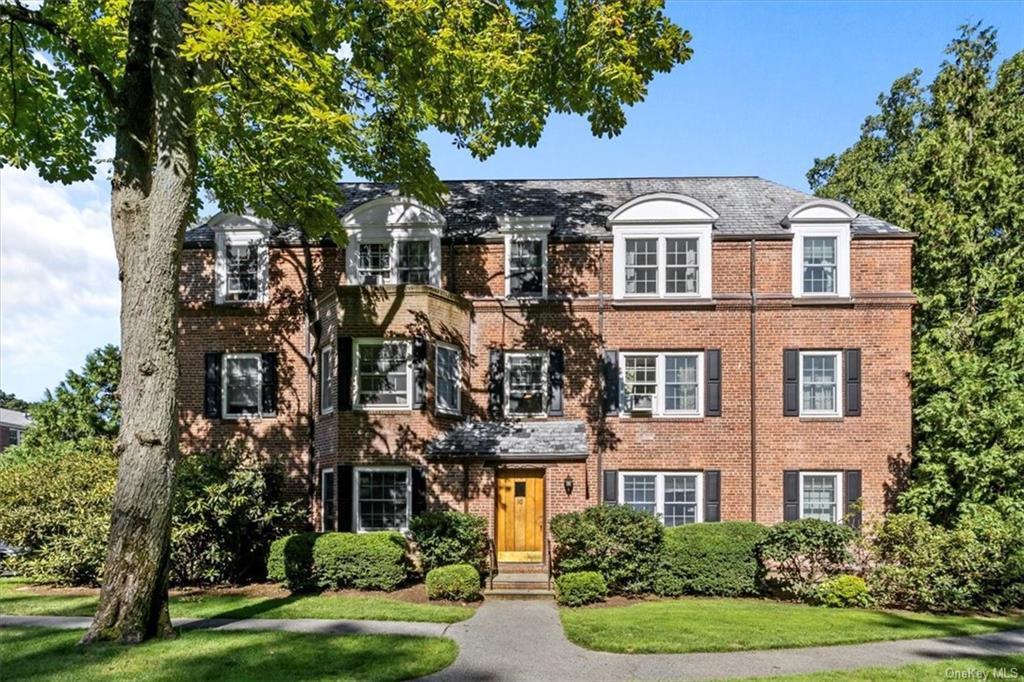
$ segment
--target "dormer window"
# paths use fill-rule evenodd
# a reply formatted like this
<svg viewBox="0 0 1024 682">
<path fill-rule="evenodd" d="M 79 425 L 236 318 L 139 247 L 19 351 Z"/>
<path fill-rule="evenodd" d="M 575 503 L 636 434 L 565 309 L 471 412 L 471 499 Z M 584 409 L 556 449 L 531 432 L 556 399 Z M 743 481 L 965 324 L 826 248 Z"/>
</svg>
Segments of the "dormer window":
<svg viewBox="0 0 1024 682">
<path fill-rule="evenodd" d="M 403 240 L 398 242 L 397 282 L 403 284 L 428 284 L 430 280 L 430 240 Z"/>
<path fill-rule="evenodd" d="M 211 220 L 209 224 L 215 235 L 215 301 L 220 304 L 240 304 L 266 301 L 269 275 L 269 257 L 268 240 L 271 224 L 252 217 L 221 214 Z"/>
<path fill-rule="evenodd" d="M 803 294 L 836 294 L 837 249 L 837 237 L 803 237 Z"/>
<path fill-rule="evenodd" d="M 554 219 L 553 216 L 498 216 L 499 229 L 505 236 L 505 260 L 506 298 L 543 298 L 547 296 L 547 248 L 548 236 Z"/>
<path fill-rule="evenodd" d="M 362 243 L 358 245 L 359 253 L 359 264 L 358 268 L 359 282 L 366 285 L 375 285 L 387 283 L 391 280 L 391 260 L 390 255 L 391 245 L 387 243 Z"/>
<path fill-rule="evenodd" d="M 784 219 L 783 224 L 791 229 L 793 235 L 792 260 L 792 292 L 794 297 L 850 297 L 850 223 L 857 215 L 852 209 L 838 202 L 827 200 L 814 200 L 796 208 Z"/>
<path fill-rule="evenodd" d="M 441 283 L 441 235 L 446 220 L 440 213 L 409 198 L 385 196 L 362 205 L 341 218 L 349 236 L 346 248 L 346 275 L 349 283 L 369 286 L 403 284 L 428 285 L 439 287 Z"/>
<path fill-rule="evenodd" d="M 256 301 L 259 297 L 260 250 L 256 242 L 246 242 L 242 243 L 226 243 L 226 285 L 225 300 L 229 302 Z"/>
</svg>

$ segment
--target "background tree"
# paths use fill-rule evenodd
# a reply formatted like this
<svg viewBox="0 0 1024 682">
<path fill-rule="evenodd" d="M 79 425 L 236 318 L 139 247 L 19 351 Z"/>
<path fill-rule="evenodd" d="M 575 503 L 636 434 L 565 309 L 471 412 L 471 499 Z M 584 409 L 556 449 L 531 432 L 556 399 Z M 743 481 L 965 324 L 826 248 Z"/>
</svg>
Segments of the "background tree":
<svg viewBox="0 0 1024 682">
<path fill-rule="evenodd" d="M 32 403 L 29 402 L 17 397 L 14 393 L 10 393 L 0 390 L 0 407 L 25 412 L 27 412 Z"/>
<path fill-rule="evenodd" d="M 25 433 L 24 442 L 31 447 L 44 446 L 57 443 L 95 438 L 112 438 L 116 436 L 120 425 L 121 415 L 118 394 L 118 386 L 121 368 L 120 353 L 117 347 L 109 344 L 90 352 L 80 373 L 70 370 L 66 373 L 65 378 L 53 391 L 47 390 L 44 399 L 30 408 L 31 424 Z"/>
<path fill-rule="evenodd" d="M 617 135 L 625 124 L 624 107 L 643 100 L 652 77 L 690 58 L 689 35 L 664 17 L 661 3 L 651 0 L 447 0 L 232 0 L 45 0 L 35 9 L 10 0 L 0 5 L 0 34 L 6 41 L 0 73 L 0 161 L 20 167 L 35 165 L 46 180 L 68 182 L 93 176 L 96 143 L 113 135 L 112 224 L 122 286 L 121 324 L 123 421 L 119 437 L 119 471 L 100 605 L 86 641 L 103 638 L 132 642 L 171 632 L 167 609 L 168 543 L 177 447 L 177 292 L 183 233 L 196 208 L 197 188 L 209 190 L 225 211 L 249 210 L 279 222 L 299 224 L 311 238 L 333 233 L 341 241 L 335 213 L 342 169 L 369 179 L 393 182 L 425 202 L 440 203 L 443 189 L 419 134 L 430 126 L 453 135 L 457 143 L 482 159 L 504 145 L 534 145 L 553 111 L 586 115 L 595 135 Z"/>
<path fill-rule="evenodd" d="M 997 47 L 995 29 L 966 25 L 946 49 L 947 57 L 931 85 L 921 87 L 919 70 L 899 79 L 878 100 L 879 112 L 866 118 L 859 141 L 840 154 L 817 160 L 807 177 L 817 194 L 848 202 L 856 208 L 917 232 L 912 283 L 920 302 L 913 325 L 914 456 L 911 488 L 900 498 L 900 505 L 946 525 L 973 506 L 994 505 L 1007 513 L 1024 511 L 1024 154 L 1024 51 L 1011 56 L 992 74 Z"/>
</svg>

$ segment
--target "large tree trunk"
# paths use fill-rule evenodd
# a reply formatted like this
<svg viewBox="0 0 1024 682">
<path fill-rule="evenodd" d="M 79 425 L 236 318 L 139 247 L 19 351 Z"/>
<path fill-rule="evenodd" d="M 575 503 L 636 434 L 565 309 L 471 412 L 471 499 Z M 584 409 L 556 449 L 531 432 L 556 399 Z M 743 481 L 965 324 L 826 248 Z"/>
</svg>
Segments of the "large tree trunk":
<svg viewBox="0 0 1024 682">
<path fill-rule="evenodd" d="M 153 637 L 172 635 L 167 602 L 170 530 L 176 465 L 178 456 L 177 363 L 178 287 L 183 234 L 194 204 L 195 144 L 190 128 L 195 116 L 188 93 L 188 69 L 179 56 L 183 7 L 174 0 L 136 0 L 131 7 L 126 74 L 121 94 L 122 112 L 118 127 L 112 188 L 112 223 L 122 286 L 121 332 L 122 354 L 121 398 L 123 419 L 118 444 L 120 460 L 100 602 L 92 626 L 82 640 L 84 644 L 100 639 L 134 643 Z"/>
</svg>

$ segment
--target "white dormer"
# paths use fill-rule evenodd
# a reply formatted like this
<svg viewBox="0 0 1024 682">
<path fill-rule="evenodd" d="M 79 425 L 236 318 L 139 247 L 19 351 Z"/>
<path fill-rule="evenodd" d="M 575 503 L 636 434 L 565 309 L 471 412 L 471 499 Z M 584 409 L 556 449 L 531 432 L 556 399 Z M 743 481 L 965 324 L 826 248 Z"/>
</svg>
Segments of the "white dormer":
<svg viewBox="0 0 1024 682">
<path fill-rule="evenodd" d="M 270 221 L 254 217 L 220 213 L 209 221 L 208 225 L 214 233 L 215 251 L 215 303 L 222 304 L 262 303 L 267 301 L 269 274 L 269 254 L 268 243 L 272 225 Z"/>
<path fill-rule="evenodd" d="M 343 216 L 342 223 L 347 232 L 346 263 L 347 281 L 353 284 L 428 284 L 441 287 L 441 252 L 440 243 L 446 220 L 440 212 L 409 197 L 386 196 L 362 204 Z"/>
<path fill-rule="evenodd" d="M 500 215 L 496 217 L 499 227 L 499 232 L 504 235 L 505 298 L 547 298 L 548 263 L 547 249 L 548 243 L 548 236 L 553 226 L 554 216 L 522 216 Z"/>
<path fill-rule="evenodd" d="M 607 218 L 612 229 L 614 260 L 613 291 L 614 299 L 711 299 L 712 259 L 711 239 L 712 227 L 718 215 L 711 207 L 691 197 L 672 193 L 653 193 L 634 198 L 617 209 Z"/>
<path fill-rule="evenodd" d="M 794 297 L 825 297 L 848 298 L 850 294 L 850 246 L 851 222 L 858 214 L 846 204 L 826 199 L 815 199 L 793 209 L 781 223 L 793 232 L 792 261 L 792 293 Z"/>
</svg>

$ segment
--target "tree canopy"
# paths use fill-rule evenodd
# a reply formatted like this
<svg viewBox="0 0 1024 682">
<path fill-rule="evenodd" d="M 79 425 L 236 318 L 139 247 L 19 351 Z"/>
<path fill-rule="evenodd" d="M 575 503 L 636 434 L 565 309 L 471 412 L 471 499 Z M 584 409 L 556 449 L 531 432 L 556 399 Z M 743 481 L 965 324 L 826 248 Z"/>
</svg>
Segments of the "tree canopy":
<svg viewBox="0 0 1024 682">
<path fill-rule="evenodd" d="M 922 86 L 919 69 L 899 79 L 878 100 L 878 112 L 865 119 L 858 142 L 842 153 L 817 160 L 807 177 L 818 195 L 838 199 L 917 233 L 912 284 L 919 299 L 913 329 L 914 456 L 911 485 L 899 504 L 946 524 L 974 505 L 994 505 L 1006 511 L 1024 511 L 1024 182 L 1024 52 L 1017 52 L 995 69 L 996 30 L 974 25 L 964 26 L 946 50 L 947 56 L 932 83 Z"/>
</svg>

